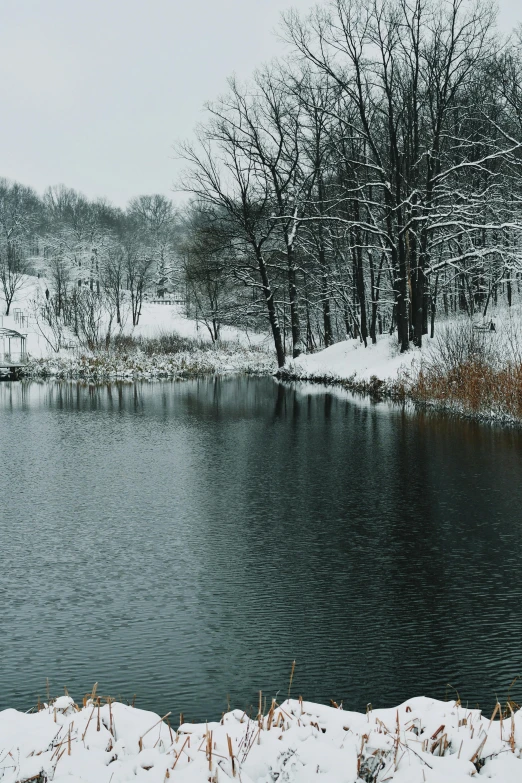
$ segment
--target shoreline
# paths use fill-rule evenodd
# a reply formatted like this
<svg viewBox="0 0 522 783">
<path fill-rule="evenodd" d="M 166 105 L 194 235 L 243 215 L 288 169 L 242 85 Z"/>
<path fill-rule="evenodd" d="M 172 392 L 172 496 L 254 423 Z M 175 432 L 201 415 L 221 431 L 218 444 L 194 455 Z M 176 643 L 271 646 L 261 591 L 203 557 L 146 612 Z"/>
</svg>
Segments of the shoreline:
<svg viewBox="0 0 522 783">
<path fill-rule="evenodd" d="M 24 380 L 76 380 L 98 382 L 148 380 L 165 380 L 203 377 L 217 374 L 272 375 L 275 364 L 269 355 L 262 351 L 239 347 L 232 348 L 186 351 L 170 354 L 161 354 L 149 355 L 136 353 L 130 355 L 111 353 L 84 354 L 79 356 L 54 356 L 31 360 L 21 374 Z"/>
<path fill-rule="evenodd" d="M 423 400 L 418 398 L 405 389 L 402 381 L 391 379 L 383 380 L 374 376 L 370 380 L 356 379 L 352 380 L 327 376 L 316 376 L 302 375 L 286 372 L 283 368 L 274 375 L 281 381 L 289 383 L 307 383 L 321 386 L 326 390 L 330 388 L 340 388 L 353 394 L 366 398 L 375 403 L 388 402 L 398 406 L 411 405 L 415 412 L 431 413 L 435 415 L 442 415 L 456 419 L 513 428 L 522 428 L 522 418 L 514 417 L 504 412 L 499 412 L 479 410 L 475 411 L 467 410 L 454 403 L 442 403 L 436 400 Z"/>
<path fill-rule="evenodd" d="M 481 770 L 487 778 L 505 781 L 522 779 L 522 713 L 507 704 L 504 711 L 498 703 L 490 720 L 477 709 L 464 708 L 459 701 L 444 702 L 424 697 L 413 698 L 394 708 L 352 712 L 335 705 L 331 707 L 290 698 L 279 704 L 274 700 L 263 710 L 262 694 L 256 715 L 236 709 L 225 713 L 220 720 L 197 724 L 181 723 L 176 731 L 169 720 L 171 713 L 163 716 L 96 695 L 96 685 L 79 706 L 68 694 L 47 702 L 28 714 L 10 708 L 0 713 L 0 779 L 4 783 L 40 782 L 122 783 L 144 780 L 161 783 L 173 777 L 183 783 L 220 783 L 235 779 L 240 783 L 303 783 L 310 780 L 328 783 L 379 783 L 386 781 L 401 783 L 463 783 Z"/>
<path fill-rule="evenodd" d="M 219 348 L 199 349 L 169 354 L 148 355 L 136 353 L 128 355 L 108 352 L 76 356 L 52 356 L 31 360 L 21 374 L 21 379 L 38 381 L 55 380 L 73 380 L 91 383 L 126 382 L 163 380 L 182 380 L 216 376 L 236 375 L 270 377 L 286 383 L 309 383 L 325 388 L 337 387 L 377 403 L 387 401 L 397 405 L 411 405 L 415 411 L 448 416 L 458 419 L 515 428 L 522 428 L 522 418 L 514 416 L 502 409 L 480 408 L 473 410 L 452 400 L 444 401 L 417 396 L 414 391 L 415 376 L 408 373 L 384 379 L 374 375 L 366 377 L 354 373 L 347 377 L 325 372 L 302 372 L 294 360 L 283 368 L 276 368 L 274 358 L 264 350 L 234 346 Z"/>
</svg>

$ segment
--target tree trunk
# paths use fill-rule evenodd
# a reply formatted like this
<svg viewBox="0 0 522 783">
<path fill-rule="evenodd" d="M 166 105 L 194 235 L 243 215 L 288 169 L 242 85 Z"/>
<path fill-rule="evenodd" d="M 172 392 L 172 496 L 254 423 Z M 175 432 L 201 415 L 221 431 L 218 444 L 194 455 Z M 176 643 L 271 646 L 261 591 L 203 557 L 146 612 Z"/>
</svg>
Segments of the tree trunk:
<svg viewBox="0 0 522 783">
<path fill-rule="evenodd" d="M 264 259 L 260 248 L 256 246 L 255 251 L 262 284 L 263 292 L 265 297 L 272 334 L 279 368 L 283 367 L 285 363 L 285 355 L 279 322 L 277 315 L 273 291 L 272 291 Z"/>
<path fill-rule="evenodd" d="M 293 358 L 297 357 L 302 353 L 301 343 L 299 310 L 296 280 L 297 276 L 295 262 L 295 252 L 293 247 L 290 243 L 287 247 L 288 279 L 290 310 L 291 330 L 292 336 Z"/>
</svg>

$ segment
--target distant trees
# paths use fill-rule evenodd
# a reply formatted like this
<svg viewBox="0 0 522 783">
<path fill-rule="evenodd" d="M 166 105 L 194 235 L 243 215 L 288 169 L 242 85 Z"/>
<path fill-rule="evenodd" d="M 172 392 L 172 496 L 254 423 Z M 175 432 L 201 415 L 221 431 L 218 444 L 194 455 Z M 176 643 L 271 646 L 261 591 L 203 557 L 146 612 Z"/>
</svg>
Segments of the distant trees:
<svg viewBox="0 0 522 783">
<path fill-rule="evenodd" d="M 268 179 L 256 176 L 256 163 L 237 121 L 236 107 L 233 102 L 231 106 L 221 105 L 212 110 L 212 119 L 199 136 L 197 145 L 184 144 L 179 151 L 192 166 L 184 182 L 185 188 L 196 195 L 202 203 L 222 214 L 238 255 L 244 262 L 234 265 L 234 274 L 246 285 L 261 291 L 265 304 L 279 367 L 285 363 L 285 352 L 271 275 L 271 258 L 264 252 L 275 229 Z"/>
<path fill-rule="evenodd" d="M 163 295 L 171 289 L 174 275 L 179 263 L 176 253 L 176 229 L 178 218 L 170 201 L 162 195 L 141 196 L 132 200 L 125 212 L 100 199 L 92 201 L 72 189 L 61 185 L 48 188 L 41 199 L 30 188 L 0 179 L 0 288 L 9 314 L 12 302 L 30 271 L 45 277 L 47 288 L 45 301 L 35 303 L 39 321 L 52 331 L 51 341 L 56 351 L 63 344 L 65 330 L 69 330 L 86 346 L 95 346 L 110 341 L 113 325 L 122 329 L 130 312 L 135 327 L 139 322 L 145 297 L 155 289 Z"/>
<path fill-rule="evenodd" d="M 25 277 L 29 270 L 29 266 L 23 256 L 19 245 L 13 241 L 1 242 L 0 249 L 0 283 L 2 292 L 6 307 L 5 312 L 9 316 L 11 306 L 16 294 L 22 287 L 25 281 Z"/>
<path fill-rule="evenodd" d="M 250 300 L 240 277 L 242 267 L 241 258 L 230 234 L 227 216 L 222 211 L 194 202 L 187 207 L 184 213 L 181 231 L 181 242 L 179 246 L 182 259 L 182 271 L 187 299 L 187 314 L 204 324 L 213 342 L 217 342 L 220 338 L 222 325 L 226 323 L 247 328 L 253 315 L 250 311 Z"/>
<path fill-rule="evenodd" d="M 26 276 L 30 268 L 27 258 L 28 249 L 41 219 L 40 203 L 34 191 L 29 188 L 2 178 L 0 182 L 0 285 L 6 308 L 5 313 L 9 315 L 12 303 L 16 294 L 22 287 Z"/>
</svg>

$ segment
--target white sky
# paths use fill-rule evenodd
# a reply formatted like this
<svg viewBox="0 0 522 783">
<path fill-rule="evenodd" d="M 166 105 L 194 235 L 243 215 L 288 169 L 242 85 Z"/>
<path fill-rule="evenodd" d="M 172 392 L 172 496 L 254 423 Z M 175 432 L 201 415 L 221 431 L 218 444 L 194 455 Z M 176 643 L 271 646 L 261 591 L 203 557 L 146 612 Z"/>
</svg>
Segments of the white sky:
<svg viewBox="0 0 522 783">
<path fill-rule="evenodd" d="M 273 32 L 277 28 L 280 11 L 292 7 L 307 10 L 315 0 L 0 0 L 0 174 L 35 187 L 40 193 L 47 185 L 64 183 L 92 197 L 103 196 L 122 206 L 135 194 L 158 192 L 169 194 L 179 166 L 173 159 L 172 144 L 179 138 L 189 137 L 196 122 L 203 118 L 203 103 L 224 91 L 227 77 L 234 72 L 243 79 L 249 76 L 255 67 L 284 51 Z M 500 26 L 504 31 L 522 20 L 521 0 L 500 0 Z"/>
</svg>

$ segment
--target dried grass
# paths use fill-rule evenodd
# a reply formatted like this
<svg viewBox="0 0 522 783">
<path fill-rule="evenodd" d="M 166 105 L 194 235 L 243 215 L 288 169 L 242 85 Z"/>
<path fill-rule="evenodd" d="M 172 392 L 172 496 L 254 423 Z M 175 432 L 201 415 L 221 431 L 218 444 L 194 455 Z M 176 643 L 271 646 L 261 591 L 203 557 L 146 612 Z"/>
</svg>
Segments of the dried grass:
<svg viewBox="0 0 522 783">
<path fill-rule="evenodd" d="M 469 415 L 522 420 L 522 355 L 517 334 L 512 331 L 501 335 L 478 332 L 471 326 L 443 330 L 429 355 L 423 360 L 418 374 L 411 379 L 405 394 L 415 402 Z"/>
</svg>

